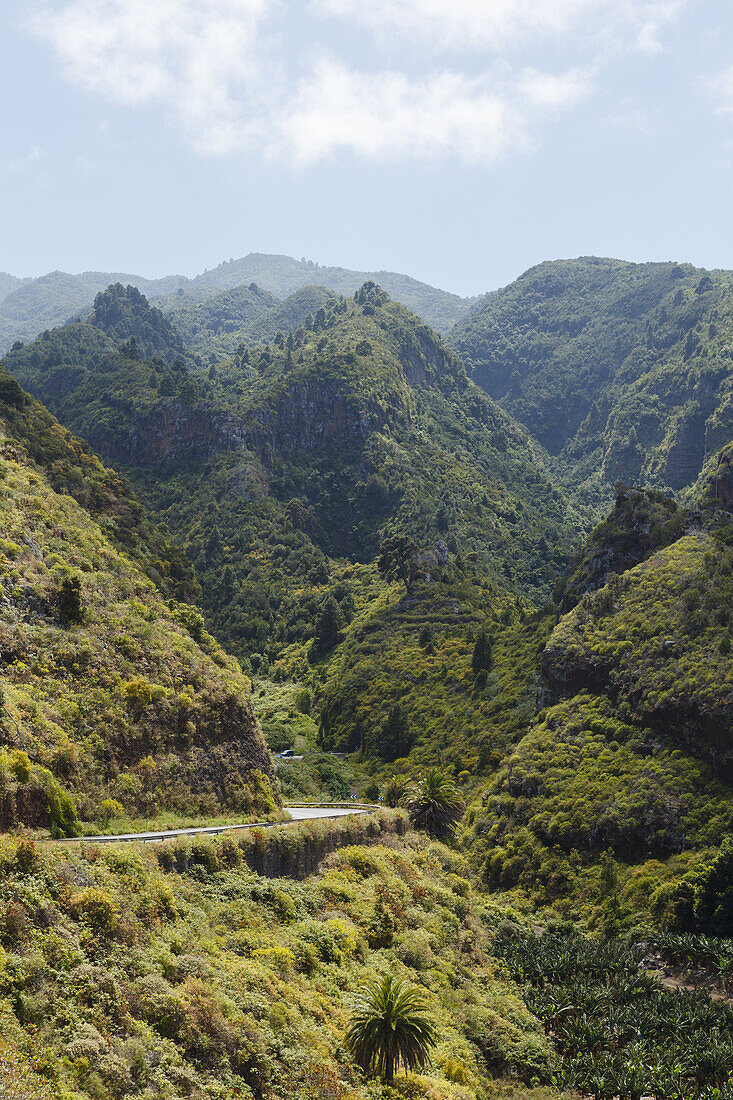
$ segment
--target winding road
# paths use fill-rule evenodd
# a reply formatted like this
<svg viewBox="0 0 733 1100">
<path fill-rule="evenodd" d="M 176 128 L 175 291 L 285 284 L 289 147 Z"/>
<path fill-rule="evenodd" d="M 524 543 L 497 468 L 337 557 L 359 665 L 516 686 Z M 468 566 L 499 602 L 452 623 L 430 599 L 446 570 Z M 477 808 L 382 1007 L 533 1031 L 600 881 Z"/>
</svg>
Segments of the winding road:
<svg viewBox="0 0 733 1100">
<path fill-rule="evenodd" d="M 315 819 L 329 819 L 370 812 L 380 807 L 374 806 L 334 807 L 303 806 L 284 806 L 283 810 L 290 815 L 291 820 L 283 822 L 252 822 L 244 824 L 230 824 L 224 825 L 111 835 L 86 836 L 64 839 L 63 843 L 79 842 L 100 844 L 133 842 L 154 843 L 177 837 L 204 834 L 217 834 L 229 831 L 293 824 L 301 821 Z"/>
</svg>

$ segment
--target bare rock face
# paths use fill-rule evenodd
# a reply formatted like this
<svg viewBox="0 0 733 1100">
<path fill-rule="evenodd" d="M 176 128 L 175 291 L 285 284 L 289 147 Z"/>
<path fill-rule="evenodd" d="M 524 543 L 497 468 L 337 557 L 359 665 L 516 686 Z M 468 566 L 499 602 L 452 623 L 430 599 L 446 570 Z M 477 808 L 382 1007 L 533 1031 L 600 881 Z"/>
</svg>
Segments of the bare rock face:
<svg viewBox="0 0 733 1100">
<path fill-rule="evenodd" d="M 250 451 L 266 469 L 274 458 L 308 453 L 334 442 L 347 448 L 361 448 L 371 432 L 383 430 L 390 411 L 399 413 L 404 410 L 386 410 L 376 401 L 366 405 L 356 403 L 340 379 L 305 378 L 295 381 L 269 402 L 243 415 L 217 408 L 205 402 L 190 406 L 176 400 L 162 400 L 144 414 L 133 416 L 129 427 L 119 432 L 110 432 L 108 425 L 90 433 L 90 443 L 111 461 L 124 465 L 167 472 L 193 462 L 204 462 L 220 454 L 235 450 Z"/>
<path fill-rule="evenodd" d="M 118 431 L 110 431 L 107 424 L 88 432 L 90 444 L 109 460 L 122 465 L 167 471 L 181 464 L 196 461 L 205 461 L 213 455 L 232 449 L 237 443 L 237 423 L 231 416 L 202 402 L 192 407 L 175 400 L 162 400 L 142 415 L 132 415 L 130 426 Z"/>
</svg>

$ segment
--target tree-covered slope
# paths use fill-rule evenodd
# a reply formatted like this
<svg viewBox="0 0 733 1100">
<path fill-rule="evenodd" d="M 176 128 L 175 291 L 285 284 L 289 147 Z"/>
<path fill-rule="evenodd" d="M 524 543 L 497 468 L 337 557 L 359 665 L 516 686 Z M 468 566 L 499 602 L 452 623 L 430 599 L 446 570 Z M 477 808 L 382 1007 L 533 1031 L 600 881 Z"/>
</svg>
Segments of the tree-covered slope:
<svg viewBox="0 0 733 1100">
<path fill-rule="evenodd" d="M 733 661 L 731 657 L 730 623 L 733 616 L 733 557 L 731 528 L 727 522 L 720 528 L 693 530 L 620 577 L 610 577 L 604 587 L 586 597 L 559 623 L 544 653 L 543 668 L 550 685 L 564 694 L 585 688 L 603 692 L 643 724 L 661 730 L 695 754 L 710 757 L 721 770 L 729 769 L 733 759 Z"/>
<path fill-rule="evenodd" d="M 237 665 L 204 630 L 201 617 L 192 607 L 165 598 L 164 587 L 186 583 L 186 574 L 161 534 L 144 519 L 140 504 L 120 477 L 111 473 L 4 372 L 0 374 L 0 511 L 3 520 L 0 544 L 0 735 L 0 814 L 3 829 L 19 822 L 69 832 L 79 828 L 77 819 L 102 822 L 109 810 L 147 817 L 166 809 L 188 814 L 228 807 L 247 809 L 272 807 L 272 765 L 252 710 L 248 682 Z"/>
<path fill-rule="evenodd" d="M 325 287 L 312 286 L 304 287 L 282 300 L 253 284 L 222 292 L 199 303 L 184 304 L 183 292 L 159 300 L 160 307 L 181 334 L 189 351 L 202 366 L 233 357 L 243 345 L 255 345 L 272 342 L 278 334 L 286 335 L 293 332 L 311 318 L 336 295 Z"/>
<path fill-rule="evenodd" d="M 466 717 L 466 736 L 457 759 L 476 760 L 507 743 L 505 734 L 485 738 L 481 727 L 496 711 L 498 686 L 475 692 L 471 658 L 474 636 L 490 618 L 514 613 L 515 602 L 544 603 L 575 552 L 580 521 L 568 510 L 522 431 L 467 379 L 460 363 L 430 330 L 371 283 L 350 300 L 332 296 L 305 328 L 203 371 L 161 369 L 119 351 L 79 357 L 88 365 L 80 371 L 72 349 L 88 330 L 69 325 L 7 356 L 8 367 L 108 458 L 130 470 L 145 499 L 195 565 L 204 608 L 213 632 L 260 676 L 272 671 L 309 686 L 327 745 L 371 745 L 393 702 L 403 698 L 415 731 L 415 751 L 424 759 L 445 741 L 444 723 L 453 711 Z M 379 573 L 376 563 L 382 541 L 393 534 L 410 541 L 416 589 L 403 606 L 397 586 Z M 362 641 L 363 631 L 390 657 L 377 679 Z M 378 682 L 385 690 L 373 707 L 369 731 L 358 714 L 369 708 Z M 436 631 L 435 649 L 418 644 L 424 627 Z M 375 756 L 395 756 L 396 748 L 376 747 Z M 421 696 L 418 683 L 433 685 Z"/>
<path fill-rule="evenodd" d="M 559 461 L 558 465 L 575 488 L 580 484 L 605 503 L 609 486 L 618 479 L 677 490 L 694 483 L 707 456 L 731 437 L 731 337 L 733 330 L 733 287 L 729 272 L 708 272 L 675 263 L 635 264 L 592 257 L 540 264 L 509 286 L 488 296 L 451 333 L 450 342 L 462 356 L 472 378 L 517 418 Z"/>
<path fill-rule="evenodd" d="M 0 303 L 12 292 L 20 287 L 26 280 L 13 276 L 6 272 L 0 272 Z"/>
<path fill-rule="evenodd" d="M 420 317 L 439 332 L 444 332 L 465 315 L 471 305 L 469 300 L 428 285 L 406 275 L 387 271 L 354 271 L 341 267 L 321 265 L 304 259 L 299 260 L 283 255 L 252 253 L 240 259 L 225 262 L 189 281 L 183 288 L 185 297 L 191 301 L 202 301 L 218 291 L 252 283 L 280 298 L 284 298 L 304 287 L 317 284 L 326 287 L 335 293 L 350 296 L 366 281 L 375 281 L 394 298 Z"/>
<path fill-rule="evenodd" d="M 134 286 L 115 283 L 96 295 L 91 313 L 88 319 L 89 324 L 102 331 L 117 345 L 127 342 L 129 352 L 133 357 L 162 358 L 170 364 L 187 353 L 181 334 L 171 321 L 156 307 L 150 305 L 146 297 Z"/>
<path fill-rule="evenodd" d="M 87 315 L 92 308 L 95 296 L 112 284 L 132 285 L 146 293 L 170 294 L 185 280 L 174 276 L 160 280 L 151 281 L 138 276 L 119 273 L 85 272 L 77 275 L 56 271 L 34 279 L 25 280 L 8 294 L 0 304 L 0 350 L 5 350 L 14 342 L 32 339 L 44 330 L 62 324 L 72 316 Z"/>
<path fill-rule="evenodd" d="M 313 695 L 320 715 L 320 741 L 326 747 L 341 750 L 361 749 L 373 769 L 379 768 L 385 778 L 396 773 L 408 776 L 417 763 L 449 768 L 464 782 L 491 772 L 532 721 L 539 678 L 539 657 L 553 622 L 551 613 L 530 613 L 476 571 L 453 560 L 437 583 L 418 585 L 410 598 L 394 588 L 357 609 L 331 659 L 318 666 Z"/>
<path fill-rule="evenodd" d="M 467 379 L 460 364 L 428 328 L 371 283 L 352 300 L 334 298 L 318 311 L 309 328 L 198 375 L 182 369 L 178 376 L 160 376 L 144 362 L 116 353 L 81 373 L 72 355 L 59 369 L 56 361 L 70 340 L 84 335 L 72 325 L 8 355 L 7 366 L 68 424 L 116 462 L 135 468 L 147 495 L 197 563 L 207 603 L 229 634 L 237 633 L 231 617 L 240 598 L 250 601 L 260 584 L 280 590 L 280 598 L 265 613 L 265 633 L 284 640 L 301 614 L 297 606 L 306 582 L 327 583 L 329 558 L 373 559 L 386 532 L 402 529 L 426 549 L 443 539 L 450 554 L 474 558 L 496 578 L 541 601 L 563 568 L 575 540 L 573 521 L 524 435 Z M 242 614 L 253 634 L 264 632 L 251 604 L 244 604 Z M 229 597 L 221 600 L 227 565 Z"/>
<path fill-rule="evenodd" d="M 310 285 L 295 291 L 276 304 L 259 319 L 252 322 L 245 331 L 246 340 L 253 344 L 271 344 L 279 332 L 286 334 L 294 332 L 301 326 L 305 324 L 309 316 L 315 317 L 319 309 L 326 307 L 335 293 L 324 286 Z"/>
<path fill-rule="evenodd" d="M 593 533 L 587 553 L 569 586 L 571 610 L 560 618 L 542 653 L 538 704 L 544 707 L 472 807 L 467 842 L 491 889 L 519 888 L 576 915 L 595 914 L 596 921 L 656 921 L 676 925 L 667 903 L 669 889 L 714 846 L 733 830 L 733 666 L 730 631 L 733 602 L 731 587 L 733 530 L 730 515 L 719 505 L 684 514 L 652 493 L 622 493 L 611 517 Z M 593 560 L 605 562 L 605 571 L 587 568 Z M 605 862 L 608 882 L 599 877 L 599 861 Z M 603 852 L 611 852 L 619 864 L 615 869 Z"/>
<path fill-rule="evenodd" d="M 211 357 L 213 361 L 231 356 L 255 324 L 279 305 L 279 299 L 253 283 L 248 286 L 240 286 L 219 293 L 201 302 L 187 302 L 183 289 L 177 294 L 160 300 L 160 306 L 182 336 L 189 350 L 200 356 Z"/>
</svg>

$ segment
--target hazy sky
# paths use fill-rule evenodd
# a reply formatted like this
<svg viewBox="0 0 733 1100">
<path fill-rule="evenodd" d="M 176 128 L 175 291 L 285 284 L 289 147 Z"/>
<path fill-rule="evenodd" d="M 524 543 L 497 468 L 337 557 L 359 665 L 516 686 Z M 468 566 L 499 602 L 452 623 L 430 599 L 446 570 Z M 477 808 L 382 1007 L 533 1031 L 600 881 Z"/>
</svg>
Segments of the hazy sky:
<svg viewBox="0 0 733 1100">
<path fill-rule="evenodd" d="M 733 267 L 733 0 L 0 0 L 1 150 L 0 269 L 31 276 L 56 268 L 190 274 L 250 251 L 281 252 L 351 267 L 401 270 L 459 293 L 475 293 L 501 285 L 541 259 L 594 253 L 633 259 L 682 259 L 706 266 Z"/>
</svg>

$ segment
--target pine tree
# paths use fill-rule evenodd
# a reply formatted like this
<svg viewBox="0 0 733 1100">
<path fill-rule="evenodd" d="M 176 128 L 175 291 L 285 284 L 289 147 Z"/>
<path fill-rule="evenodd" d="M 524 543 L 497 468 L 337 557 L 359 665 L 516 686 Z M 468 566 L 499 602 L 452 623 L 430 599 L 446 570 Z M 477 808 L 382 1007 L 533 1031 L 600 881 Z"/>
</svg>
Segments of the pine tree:
<svg viewBox="0 0 733 1100">
<path fill-rule="evenodd" d="M 493 661 L 492 652 L 492 643 L 491 639 L 483 627 L 477 637 L 474 646 L 472 658 L 472 670 L 475 677 L 482 671 L 488 672 L 491 670 Z"/>
<path fill-rule="evenodd" d="M 315 627 L 314 643 L 316 650 L 321 653 L 330 652 L 338 643 L 341 639 L 341 635 L 344 625 L 344 620 L 339 605 L 333 597 L 329 596 L 322 605 Z"/>
</svg>

